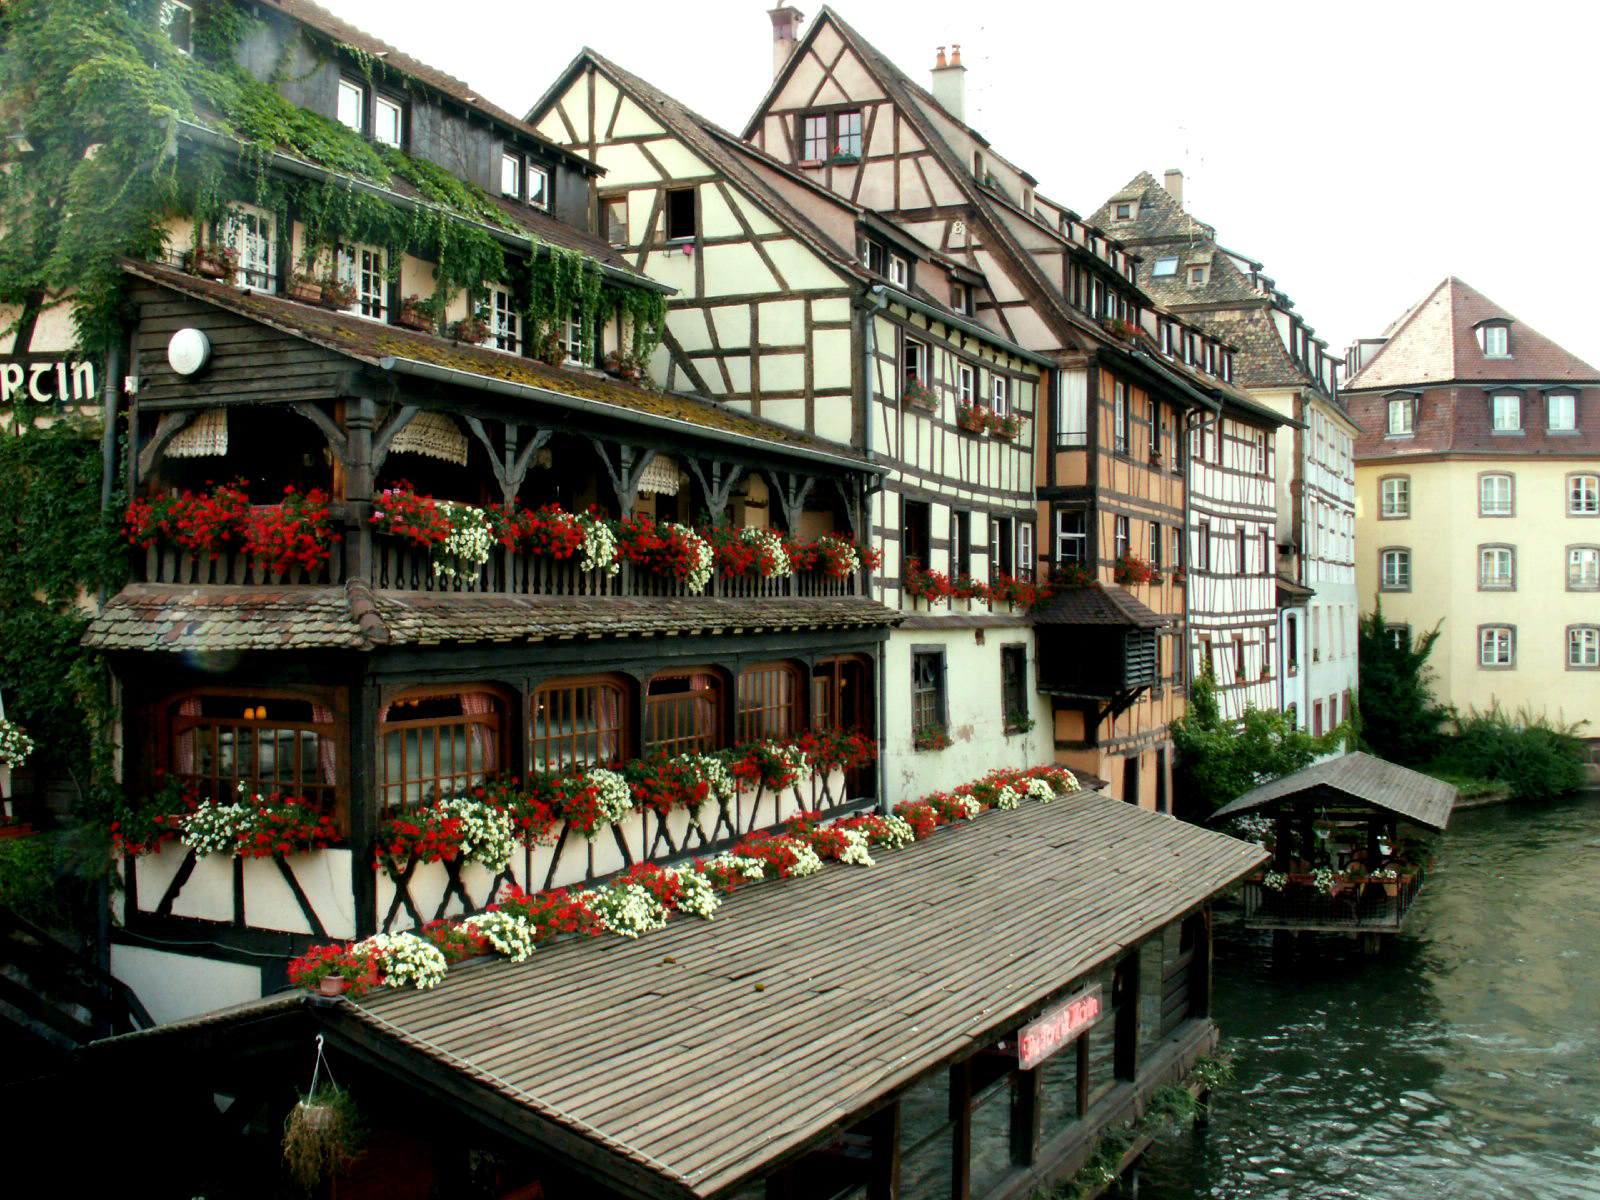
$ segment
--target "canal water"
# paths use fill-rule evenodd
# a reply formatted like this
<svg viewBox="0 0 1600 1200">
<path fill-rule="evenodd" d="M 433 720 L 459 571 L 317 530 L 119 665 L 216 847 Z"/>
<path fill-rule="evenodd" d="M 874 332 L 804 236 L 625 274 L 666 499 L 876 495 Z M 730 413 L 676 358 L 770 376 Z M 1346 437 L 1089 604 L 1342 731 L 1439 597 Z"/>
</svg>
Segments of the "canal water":
<svg viewBox="0 0 1600 1200">
<path fill-rule="evenodd" d="M 1600 796 L 1572 800 L 1461 812 L 1437 844 L 1437 863 L 1403 935 L 1378 958 L 1362 958 L 1347 939 L 1320 939 L 1288 969 L 1274 968 L 1267 939 L 1218 922 L 1216 1014 L 1238 1069 L 1232 1089 L 1217 1096 L 1209 1132 L 1168 1134 L 1147 1154 L 1141 1174 L 1140 1200 L 1600 1200 Z"/>
</svg>

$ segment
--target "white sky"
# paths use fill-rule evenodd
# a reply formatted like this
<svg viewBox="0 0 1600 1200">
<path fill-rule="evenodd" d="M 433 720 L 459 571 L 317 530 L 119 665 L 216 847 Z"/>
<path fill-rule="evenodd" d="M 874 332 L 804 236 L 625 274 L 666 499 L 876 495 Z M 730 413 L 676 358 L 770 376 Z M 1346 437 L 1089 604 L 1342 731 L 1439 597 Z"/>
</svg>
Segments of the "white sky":
<svg viewBox="0 0 1600 1200">
<path fill-rule="evenodd" d="M 1087 215 L 1139 170 L 1184 169 L 1188 206 L 1229 248 L 1261 261 L 1336 354 L 1354 337 L 1374 335 L 1447 275 L 1455 274 L 1590 363 L 1600 364 L 1600 313 L 1572 274 L 1588 267 L 1582 231 L 1600 207 L 1600 158 L 1596 128 L 1600 7 L 1585 0 L 1353 0 L 1320 6 L 1289 0 L 1135 0 L 1123 3 L 844 0 L 836 9 L 862 34 L 924 86 L 936 45 L 960 42 L 967 67 L 967 119 L 1005 156 L 1038 178 L 1041 192 Z M 460 78 L 512 112 L 524 113 L 584 44 L 592 47 L 723 126 L 740 131 L 771 78 L 770 0 L 620 0 L 560 5 L 530 0 L 320 0 L 353 24 Z M 821 6 L 797 0 L 809 17 Z"/>
</svg>

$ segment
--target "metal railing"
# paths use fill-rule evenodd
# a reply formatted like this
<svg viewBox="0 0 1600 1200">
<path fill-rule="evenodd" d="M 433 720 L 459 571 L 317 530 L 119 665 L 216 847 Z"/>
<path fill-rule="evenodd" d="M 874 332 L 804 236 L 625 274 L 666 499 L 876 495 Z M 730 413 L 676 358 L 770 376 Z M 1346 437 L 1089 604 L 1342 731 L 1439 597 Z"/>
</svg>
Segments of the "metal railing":
<svg viewBox="0 0 1600 1200">
<path fill-rule="evenodd" d="M 1293 875 L 1281 889 L 1268 888 L 1260 879 L 1247 880 L 1243 887 L 1244 918 L 1248 924 L 1271 928 L 1345 928 L 1367 930 L 1399 930 L 1423 885 L 1421 876 L 1408 876 L 1392 881 L 1370 879 L 1357 883 L 1340 883 L 1332 893 L 1315 885 L 1309 876 Z"/>
</svg>

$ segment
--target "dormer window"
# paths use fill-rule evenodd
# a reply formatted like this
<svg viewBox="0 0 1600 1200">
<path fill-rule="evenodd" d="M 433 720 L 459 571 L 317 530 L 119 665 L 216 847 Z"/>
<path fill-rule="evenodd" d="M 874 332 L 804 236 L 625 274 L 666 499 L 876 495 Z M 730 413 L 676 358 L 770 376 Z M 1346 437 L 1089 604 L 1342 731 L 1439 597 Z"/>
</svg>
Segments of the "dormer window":
<svg viewBox="0 0 1600 1200">
<path fill-rule="evenodd" d="M 1131 201 L 1120 201 L 1115 204 L 1114 209 L 1115 219 L 1120 221 L 1133 219 L 1136 213 L 1136 204 Z"/>
<path fill-rule="evenodd" d="M 866 251 L 865 260 L 868 270 L 879 275 L 887 276 L 889 256 L 886 248 L 880 243 L 869 240 L 866 244 Z"/>
<path fill-rule="evenodd" d="M 1510 357 L 1509 326 L 1506 322 L 1500 321 L 1483 324 L 1479 328 L 1479 339 L 1485 357 L 1496 358 Z"/>
<path fill-rule="evenodd" d="M 1547 431 L 1551 433 L 1571 433 L 1577 431 L 1576 414 L 1576 395 L 1571 392 L 1553 392 L 1546 395 L 1547 413 Z"/>
<path fill-rule="evenodd" d="M 192 54 L 193 10 L 191 4 L 176 0 L 163 0 L 159 13 L 160 25 L 177 49 L 184 54 Z"/>
<path fill-rule="evenodd" d="M 1496 393 L 1491 397 L 1492 413 L 1492 432 L 1499 434 L 1523 432 L 1522 419 L 1522 398 L 1517 392 Z"/>
<path fill-rule="evenodd" d="M 1406 396 L 1388 399 L 1386 433 L 1390 437 L 1400 437 L 1411 436 L 1414 432 L 1415 397 Z"/>
<path fill-rule="evenodd" d="M 365 133 L 366 88 L 362 85 L 347 79 L 341 79 L 338 84 L 337 117 L 339 123 L 359 133 Z"/>
<path fill-rule="evenodd" d="M 908 286 L 910 275 L 910 267 L 907 259 L 898 255 L 889 255 L 889 262 L 888 277 L 891 283 L 898 287 L 904 288 Z"/>
<path fill-rule="evenodd" d="M 1208 280 L 1209 269 L 1205 264 L 1190 265 L 1187 274 L 1187 282 L 1190 287 L 1204 286 Z"/>
<path fill-rule="evenodd" d="M 858 160 L 863 152 L 863 136 L 862 115 L 859 109 L 830 113 L 815 113 L 802 116 L 799 125 L 801 159 L 802 163 L 820 163 L 830 159 L 849 161 Z"/>
<path fill-rule="evenodd" d="M 1176 257 L 1156 258 L 1152 270 L 1152 275 L 1157 278 L 1174 276 L 1177 272 L 1178 261 Z"/>
<path fill-rule="evenodd" d="M 379 95 L 374 98 L 373 123 L 373 139 L 381 143 L 397 148 L 402 147 L 404 128 L 404 110 L 402 105 L 397 101 L 385 96 Z"/>
<path fill-rule="evenodd" d="M 951 308 L 957 313 L 971 316 L 972 308 L 971 288 L 967 285 L 959 282 L 952 282 L 951 289 Z"/>
<path fill-rule="evenodd" d="M 509 151 L 502 152 L 501 171 L 501 194 L 507 197 L 523 201 L 534 207 L 549 208 L 549 174 L 547 169 L 529 156 Z"/>
</svg>

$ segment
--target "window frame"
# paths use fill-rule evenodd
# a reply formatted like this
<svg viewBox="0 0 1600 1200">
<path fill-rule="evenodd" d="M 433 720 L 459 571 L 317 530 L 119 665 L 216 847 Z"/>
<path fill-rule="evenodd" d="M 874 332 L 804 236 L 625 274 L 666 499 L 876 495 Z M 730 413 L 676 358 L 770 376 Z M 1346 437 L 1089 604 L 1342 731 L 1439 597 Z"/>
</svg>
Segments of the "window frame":
<svg viewBox="0 0 1600 1200">
<path fill-rule="evenodd" d="M 1131 531 L 1131 520 L 1126 514 L 1116 514 L 1113 518 L 1113 539 L 1114 561 L 1125 556 L 1131 556 L 1132 552 Z"/>
<path fill-rule="evenodd" d="M 508 287 L 495 283 L 485 284 L 485 299 L 489 314 L 489 334 L 482 346 L 506 353 L 521 355 L 523 349 L 522 326 L 522 314 L 516 307 L 515 298 Z"/>
<path fill-rule="evenodd" d="M 1566 640 L 1567 648 L 1565 665 L 1567 670 L 1590 671 L 1600 671 L 1600 625 L 1583 623 L 1566 626 Z M 1573 653 L 1587 642 L 1587 652 Z M 1579 657 L 1592 657 L 1592 661 L 1574 661 Z"/>
<path fill-rule="evenodd" d="M 1113 420 L 1112 424 L 1113 442 L 1113 453 L 1126 457 L 1129 456 L 1131 443 L 1130 434 L 1129 399 L 1127 385 L 1120 380 L 1113 380 Z"/>
<path fill-rule="evenodd" d="M 989 405 L 996 416 L 1006 416 L 1010 411 L 1011 379 L 1006 376 L 991 370 Z"/>
<path fill-rule="evenodd" d="M 1026 719 L 1029 715 L 1027 680 L 1027 644 L 1023 642 L 1011 642 L 1000 645 L 1000 658 L 1002 725 L 1006 734 L 1022 731 L 1021 723 L 1012 721 L 1013 715 Z"/>
<path fill-rule="evenodd" d="M 1574 472 L 1566 476 L 1566 515 L 1578 517 L 1600 517 L 1600 473 Z"/>
<path fill-rule="evenodd" d="M 407 123 L 407 113 L 405 103 L 390 95 L 374 91 L 371 102 L 372 108 L 371 137 L 377 143 L 399 149 L 403 149 L 406 143 Z M 394 113 L 395 140 L 391 141 L 379 133 L 379 109 L 386 109 Z"/>
<path fill-rule="evenodd" d="M 1406 438 L 1415 436 L 1416 406 L 1417 402 L 1414 396 L 1387 397 L 1385 438 Z M 1396 423 L 1396 413 L 1403 414 L 1404 421 Z"/>
<path fill-rule="evenodd" d="M 365 84 L 341 74 L 338 80 L 334 118 L 337 123 L 365 137 L 369 129 L 368 106 L 369 88 Z M 345 101 L 347 97 L 354 97 L 356 123 L 352 124 L 345 116 Z"/>
<path fill-rule="evenodd" d="M 1523 396 L 1521 392 L 1513 390 L 1499 390 L 1490 393 L 1490 426 L 1491 434 L 1502 436 L 1518 435 L 1524 433 L 1523 412 Z"/>
<path fill-rule="evenodd" d="M 1379 488 L 1378 507 L 1380 520 L 1406 520 L 1412 517 L 1410 484 L 1411 478 L 1408 474 L 1383 476 L 1378 480 Z M 1389 490 L 1391 485 L 1399 485 L 1399 503 L 1393 506 L 1397 511 L 1391 511 Z"/>
<path fill-rule="evenodd" d="M 357 294 L 351 306 L 338 311 L 371 321 L 387 322 L 389 315 L 389 285 L 387 251 L 385 247 L 364 243 L 340 243 L 333 251 L 336 277 L 352 284 Z M 371 278 L 377 278 L 379 285 L 376 291 L 369 290 L 367 284 Z M 375 270 L 372 264 L 372 260 L 378 264 Z"/>
<path fill-rule="evenodd" d="M 632 244 L 628 241 L 629 233 L 629 196 L 624 194 L 604 196 L 599 198 L 599 233 L 611 246 L 626 246 Z M 614 236 L 614 232 L 618 227 L 612 218 L 613 212 L 620 208 L 621 214 L 621 241 Z"/>
<path fill-rule="evenodd" d="M 525 725 L 527 764 L 529 771 L 557 770 L 579 765 L 610 767 L 633 758 L 631 742 L 634 730 L 634 709 L 640 687 L 623 675 L 600 673 L 586 675 L 554 677 L 538 681 L 529 692 Z M 574 693 L 594 690 L 597 699 L 606 692 L 614 693 L 617 710 L 615 725 L 608 730 L 597 722 L 592 733 L 579 734 L 576 727 L 576 710 L 571 733 L 551 733 L 547 724 L 543 737 L 535 732 L 535 721 L 541 714 L 541 706 L 557 693 Z M 574 752 L 571 760 L 551 759 L 540 753 L 541 747 L 547 748 L 561 740 L 569 742 Z M 577 753 L 579 737 L 594 739 L 596 758 L 579 759 Z M 608 735 L 615 738 L 613 753 L 608 758 L 603 752 Z"/>
<path fill-rule="evenodd" d="M 277 293 L 279 227 L 276 212 L 259 205 L 237 202 L 230 205 L 221 217 L 212 224 L 211 236 L 219 244 L 235 250 L 236 266 L 232 282 L 235 286 L 269 294 Z M 265 248 L 264 258 L 258 259 L 248 253 L 252 246 L 262 244 Z M 266 235 L 249 228 L 250 223 L 265 220 Z"/>
<path fill-rule="evenodd" d="M 180 53 L 192 56 L 193 48 L 193 35 L 194 5 L 186 0 L 162 0 L 157 12 L 159 26 Z M 187 18 L 180 26 L 177 19 L 180 10 Z M 175 30 L 181 30 L 181 41 L 178 34 Z"/>
<path fill-rule="evenodd" d="M 734 681 L 733 719 L 735 743 L 742 743 L 763 740 L 787 740 L 795 737 L 806 728 L 806 711 L 807 681 L 805 671 L 792 660 L 771 660 L 748 664 L 741 668 Z M 747 704 L 746 685 L 763 675 L 787 680 L 792 693 L 787 697 L 770 695 L 763 684 L 761 694 L 752 698 L 764 703 Z M 757 729 L 749 727 L 748 718 L 753 714 L 785 713 L 782 730 L 764 718 Z"/>
<path fill-rule="evenodd" d="M 1517 664 L 1517 629 L 1515 625 L 1492 623 L 1478 626 L 1478 668 L 1484 670 L 1514 670 Z M 1493 643 L 1495 661 L 1487 661 L 1486 651 L 1490 646 L 1490 637 L 1495 638 Z M 1499 661 L 1502 645 L 1502 634 L 1505 661 Z"/>
<path fill-rule="evenodd" d="M 1489 320 L 1480 325 L 1480 344 L 1484 357 L 1499 359 L 1512 357 L 1509 322 L 1504 320 Z"/>
<path fill-rule="evenodd" d="M 153 757 L 156 764 L 175 780 L 200 778 L 197 771 L 180 772 L 177 739 L 184 731 L 207 721 L 202 714 L 180 715 L 177 706 L 190 699 L 202 702 L 207 699 L 274 701 L 311 705 L 313 719 L 309 722 L 260 719 L 265 723 L 259 726 L 245 726 L 251 718 L 209 718 L 210 722 L 224 721 L 236 727 L 285 729 L 310 725 L 318 738 L 318 759 L 312 769 L 321 771 L 321 740 L 326 737 L 333 750 L 333 781 L 313 785 L 325 795 L 318 797 L 325 811 L 334 815 L 343 827 L 347 817 L 349 790 L 347 712 L 334 690 L 317 688 L 247 687 L 218 686 L 183 689 L 164 696 L 156 710 L 159 737 Z M 221 789 L 223 781 L 243 782 L 244 776 L 218 774 L 204 777 L 217 784 L 217 794 L 209 798 L 219 803 L 231 802 L 237 788 Z M 274 781 L 252 776 L 258 786 L 249 789 L 266 793 L 284 790 Z M 327 722 L 315 720 L 318 707 L 329 713 Z M 199 745 L 193 750 L 198 768 Z M 296 791 L 304 792 L 303 782 L 297 782 Z M 197 785 L 195 790 L 204 796 L 204 787 Z"/>
<path fill-rule="evenodd" d="M 1379 548 L 1379 592 L 1410 592 L 1413 586 L 1414 568 L 1411 547 L 1391 546 Z M 1390 573 L 1390 556 L 1396 556 L 1393 561 L 1400 569 Z"/>
<path fill-rule="evenodd" d="M 723 671 L 710 663 L 664 668 L 653 673 L 641 688 L 639 757 L 651 757 L 658 754 L 673 756 L 688 753 L 708 753 L 723 746 L 727 740 L 725 730 L 729 709 L 729 683 Z M 676 700 L 683 695 L 694 697 L 696 693 L 692 686 L 686 693 L 673 692 L 661 697 L 651 696 L 651 689 L 659 682 L 677 679 L 692 679 L 702 676 L 713 681 L 713 686 L 704 690 L 710 693 L 711 717 L 708 730 L 687 736 L 677 735 L 665 739 L 651 740 L 654 701 Z"/>
<path fill-rule="evenodd" d="M 1478 591 L 1516 591 L 1516 548 L 1512 545 L 1500 543 L 1491 543 L 1478 546 Z M 1502 561 L 1505 567 L 1503 574 L 1498 572 L 1497 567 Z"/>
<path fill-rule="evenodd" d="M 1515 516 L 1515 475 L 1504 471 L 1479 472 L 1478 479 L 1478 517 L 1488 519 L 1511 518 Z M 1487 493 L 1490 481 L 1506 480 L 1506 492 L 1503 511 L 1496 509 L 1491 510 Z M 1498 506 L 1500 502 L 1497 497 L 1494 503 Z"/>
<path fill-rule="evenodd" d="M 380 815 L 409 811 L 462 792 L 474 785 L 452 782 L 475 774 L 471 770 L 450 774 L 418 775 L 416 785 L 422 789 L 430 781 L 436 786 L 433 795 L 423 790 L 415 802 L 389 803 L 389 794 L 394 788 L 408 789 L 413 782 L 403 776 L 398 782 L 388 779 L 388 736 L 401 736 L 401 761 L 405 765 L 404 735 L 408 727 L 417 730 L 494 725 L 498 762 L 482 764 L 479 781 L 507 768 L 510 762 L 512 693 L 502 685 L 474 681 L 466 683 L 423 684 L 404 688 L 387 697 L 374 733 L 377 761 L 374 782 L 374 799 Z M 404 703 L 485 694 L 498 702 L 491 721 L 480 719 L 480 715 L 463 712 L 457 717 L 419 719 L 412 722 L 387 716 Z M 436 732 L 434 740 L 434 768 L 440 770 L 439 739 Z M 469 735 L 465 740 L 469 750 L 468 767 L 474 739 Z M 422 764 L 419 741 L 419 769 Z M 437 786 L 449 779 L 449 786 Z"/>
<path fill-rule="evenodd" d="M 891 285 L 904 289 L 910 287 L 911 269 L 910 261 L 906 256 L 890 252 L 888 256 L 888 266 L 887 277 Z"/>
<path fill-rule="evenodd" d="M 956 367 L 956 390 L 958 403 L 969 408 L 977 404 L 977 372 L 975 367 L 966 363 L 958 363 Z"/>
<path fill-rule="evenodd" d="M 1545 393 L 1546 422 L 1546 434 L 1561 436 L 1578 434 L 1578 393 L 1573 390 L 1553 390 Z M 1570 417 L 1569 423 L 1558 425 L 1554 422 L 1556 401 L 1564 401 Z"/>
<path fill-rule="evenodd" d="M 907 335 L 902 337 L 900 370 L 901 396 L 903 401 L 906 385 L 913 380 L 927 387 L 932 387 L 928 380 L 930 361 L 930 344 L 919 339 Z"/>
<path fill-rule="evenodd" d="M 1566 590 L 1586 592 L 1600 591 L 1600 545 L 1588 544 L 1571 544 L 1566 547 L 1566 562 L 1565 566 Z M 1580 560 L 1580 556 L 1589 557 L 1593 563 L 1593 570 L 1585 573 L 1588 577 L 1588 581 L 1584 582 L 1584 575 L 1578 575 L 1575 579 L 1574 566 L 1575 562 Z"/>
<path fill-rule="evenodd" d="M 1089 550 L 1089 531 L 1088 510 L 1084 508 L 1063 506 L 1055 509 L 1055 561 L 1057 566 L 1076 565 L 1088 569 L 1090 565 Z M 1069 545 L 1079 547 L 1080 551 L 1076 558 L 1063 552 Z M 1076 533 L 1070 527 L 1073 523 L 1072 518 L 1076 518 L 1081 527 Z"/>
<path fill-rule="evenodd" d="M 949 732 L 946 647 L 936 645 L 912 645 L 910 658 L 911 666 L 910 718 L 913 741 L 937 730 Z"/>
<path fill-rule="evenodd" d="M 687 187 L 668 187 L 663 189 L 662 227 L 664 241 L 669 245 L 682 245 L 697 242 L 699 231 L 698 188 L 692 185 Z M 682 213 L 674 214 L 674 198 L 688 196 L 688 214 L 691 225 L 689 232 L 682 232 Z"/>
<path fill-rule="evenodd" d="M 1175 257 L 1163 257 L 1154 260 L 1152 268 L 1152 278 L 1158 278 L 1176 276 L 1179 260 Z"/>
</svg>

